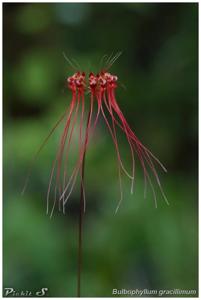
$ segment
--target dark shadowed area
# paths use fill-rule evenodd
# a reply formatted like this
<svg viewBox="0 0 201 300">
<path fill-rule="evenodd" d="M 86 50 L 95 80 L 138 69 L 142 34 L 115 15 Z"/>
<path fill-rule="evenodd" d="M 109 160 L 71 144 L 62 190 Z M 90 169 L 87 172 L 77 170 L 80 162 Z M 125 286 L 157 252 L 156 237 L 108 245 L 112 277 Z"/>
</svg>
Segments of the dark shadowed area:
<svg viewBox="0 0 201 300">
<path fill-rule="evenodd" d="M 46 215 L 46 198 L 52 163 L 55 157 L 64 124 L 58 127 L 33 165 L 31 176 L 25 194 L 20 196 L 31 160 L 45 137 L 70 103 L 71 95 L 64 83 L 66 77 L 71 76 L 74 72 L 62 55 L 63 51 L 80 65 L 81 71 L 98 71 L 104 56 L 123 51 L 109 71 L 118 76 L 117 100 L 129 124 L 143 143 L 161 160 L 168 170 L 166 174 L 158 167 L 158 172 L 170 205 L 166 204 L 153 177 L 158 205 L 156 210 L 150 186 L 144 200 L 144 182 L 142 169 L 137 161 L 134 195 L 130 195 L 130 180 L 122 175 L 124 197 L 118 213 L 114 214 L 120 197 L 116 153 L 110 134 L 102 118 L 98 123 L 94 136 L 90 141 L 86 159 L 85 179 L 86 199 L 86 212 L 84 216 L 83 266 L 81 295 L 87 297 L 113 297 L 112 289 L 128 289 L 137 291 L 143 290 L 146 296 L 151 296 L 152 290 L 174 290 L 174 297 L 184 296 L 175 290 L 197 290 L 198 278 L 198 232 L 197 228 L 198 216 L 198 157 L 197 153 L 198 127 L 198 4 L 193 4 L 99 3 L 50 3 L 19 4 L 3 3 L 3 73 L 4 147 L 3 152 L 4 168 L 3 172 L 4 178 L 3 231 L 4 287 L 12 287 L 17 291 L 30 291 L 34 294 L 43 287 L 48 288 L 47 297 L 76 297 L 78 223 L 80 184 L 78 180 L 66 207 L 65 216 L 56 208 L 52 218 Z M 130 148 L 119 129 L 118 138 L 122 158 L 127 169 L 131 170 Z M 72 168 L 78 145 L 76 137 L 72 141 L 69 163 Z M 85 95 L 86 107 L 89 102 L 89 95 Z"/>
</svg>

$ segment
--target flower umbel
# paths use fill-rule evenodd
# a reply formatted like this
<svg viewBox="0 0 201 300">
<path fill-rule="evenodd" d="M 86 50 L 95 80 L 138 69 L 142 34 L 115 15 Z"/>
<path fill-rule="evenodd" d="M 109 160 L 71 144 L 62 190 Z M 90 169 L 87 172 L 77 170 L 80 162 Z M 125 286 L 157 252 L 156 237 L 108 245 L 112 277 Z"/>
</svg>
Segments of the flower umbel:
<svg viewBox="0 0 201 300">
<path fill-rule="evenodd" d="M 47 195 L 47 213 L 52 217 L 57 202 L 59 209 L 65 213 L 65 207 L 76 183 L 77 178 L 80 175 L 84 204 L 84 212 L 86 207 L 85 196 L 85 191 L 83 179 L 81 175 L 82 171 L 83 163 L 90 138 L 92 137 L 98 121 L 101 116 L 105 122 L 113 141 L 117 157 L 118 170 L 120 193 L 120 198 L 116 209 L 116 213 L 123 199 L 122 182 L 122 174 L 124 173 L 131 181 L 131 193 L 133 193 L 135 177 L 135 161 L 137 157 L 140 162 L 144 176 L 144 195 L 146 197 L 147 183 L 150 185 L 155 203 L 156 208 L 157 206 L 156 195 L 150 174 L 153 174 L 163 197 L 166 203 L 169 204 L 167 199 L 163 191 L 158 174 L 156 170 L 156 165 L 160 166 L 166 173 L 166 169 L 156 156 L 155 157 L 148 148 L 143 145 L 129 125 L 117 102 L 115 92 L 118 85 L 118 77 L 108 72 L 109 69 L 122 53 L 118 52 L 112 59 L 111 55 L 106 62 L 107 67 L 97 74 L 91 72 L 87 78 L 85 72 L 78 71 L 65 80 L 65 86 L 71 91 L 71 99 L 70 104 L 66 111 L 56 123 L 38 150 L 33 160 L 28 173 L 22 193 L 25 191 L 31 171 L 32 165 L 38 155 L 56 128 L 65 120 L 65 125 L 61 137 L 55 160 L 53 162 L 49 183 Z M 117 129 L 122 131 L 128 143 L 130 150 L 132 164 L 130 173 L 125 167 L 121 157 L 117 135 Z M 75 135 L 75 128 L 78 124 L 79 130 L 79 142 L 78 157 L 75 163 L 72 171 L 70 171 L 69 164 L 69 151 L 72 144 L 73 135 Z M 54 189 L 54 197 L 53 204 L 50 206 L 50 197 L 52 189 Z M 64 55 L 65 58 L 72 67 L 76 69 L 72 62 Z"/>
<path fill-rule="evenodd" d="M 143 145 L 129 125 L 124 116 L 117 102 L 116 98 L 115 91 L 118 86 L 118 77 L 104 70 L 97 74 L 90 73 L 87 82 L 85 72 L 77 72 L 66 79 L 66 84 L 72 95 L 71 102 L 65 116 L 66 117 L 65 126 L 61 137 L 58 151 L 52 167 L 49 184 L 47 198 L 47 212 L 52 216 L 57 201 L 59 208 L 65 212 L 65 206 L 72 192 L 79 174 L 80 174 L 85 152 L 88 146 L 89 139 L 93 134 L 100 116 L 102 115 L 113 141 L 117 157 L 119 178 L 120 194 L 120 199 L 116 211 L 117 212 L 123 198 L 122 185 L 122 181 L 121 177 L 123 172 L 131 181 L 131 193 L 133 193 L 135 174 L 135 156 L 137 156 L 141 164 L 143 170 L 145 186 L 144 192 L 146 196 L 147 182 L 150 185 L 155 202 L 155 206 L 157 207 L 156 195 L 149 171 L 152 171 L 163 197 L 168 205 L 168 201 L 163 191 L 155 165 L 157 164 L 166 172 L 165 168 L 159 160 Z M 68 169 L 69 150 L 71 143 L 74 130 L 79 117 L 79 153 L 78 158 L 70 175 L 66 173 Z M 117 127 L 121 130 L 127 139 L 130 150 L 132 162 L 131 173 L 125 168 L 121 157 L 117 135 Z M 87 92 L 90 96 L 90 105 L 88 111 L 88 118 L 86 128 L 84 128 L 86 111 L 85 104 Z M 55 198 L 52 207 L 50 211 L 50 192 L 52 188 L 52 182 L 55 175 L 55 185 L 54 190 Z M 86 205 L 84 192 L 84 212 Z M 64 170 L 62 176 L 62 164 L 64 164 Z M 84 191 L 84 182 L 82 184 Z M 96 112 L 94 108 L 96 105 Z"/>
</svg>

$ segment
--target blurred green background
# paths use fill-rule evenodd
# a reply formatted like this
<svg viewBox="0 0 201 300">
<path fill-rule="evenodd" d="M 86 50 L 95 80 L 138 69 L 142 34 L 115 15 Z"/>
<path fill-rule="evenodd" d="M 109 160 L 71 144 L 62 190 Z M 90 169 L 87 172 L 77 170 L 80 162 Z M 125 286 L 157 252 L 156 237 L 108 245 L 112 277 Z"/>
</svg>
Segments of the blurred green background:
<svg viewBox="0 0 201 300">
<path fill-rule="evenodd" d="M 29 164 L 39 146 L 55 122 L 70 103 L 70 92 L 64 89 L 64 79 L 74 73 L 62 55 L 63 51 L 81 65 L 82 70 L 97 70 L 103 55 L 123 51 L 122 55 L 112 67 L 111 72 L 117 74 L 120 82 L 117 92 L 117 99 L 129 123 L 143 143 L 164 163 L 168 170 L 167 174 L 160 173 L 162 184 L 171 206 L 167 206 L 155 184 L 159 208 L 155 208 L 152 194 L 149 190 L 146 200 L 143 196 L 143 173 L 138 165 L 134 195 L 130 195 L 130 183 L 127 178 L 123 178 L 124 200 L 117 215 L 113 215 L 119 199 L 118 174 L 116 164 L 116 155 L 112 141 L 104 122 L 100 121 L 93 139 L 90 143 L 86 164 L 86 191 L 87 205 L 84 224 L 83 267 L 81 296 L 112 296 L 112 288 L 123 289 L 197 289 L 198 269 L 197 265 L 198 245 L 197 227 L 198 207 L 197 157 L 198 109 L 197 65 L 198 61 L 198 4 L 187 4 L 89 3 L 14 4 L 3 3 L 3 24 L 4 128 L 4 246 L 3 250 L 4 266 L 4 286 L 22 290 L 30 290 L 34 292 L 43 287 L 48 287 L 48 296 L 57 297 L 76 296 L 77 248 L 77 229 L 79 194 L 79 184 L 77 184 L 69 201 L 65 215 L 56 211 L 52 219 L 46 216 L 46 195 L 51 167 L 62 130 L 62 126 L 55 132 L 35 163 L 26 193 L 22 198 L 20 194 Z M 128 168 L 130 161 L 129 147 L 124 139 L 120 139 L 122 156 Z"/>
</svg>

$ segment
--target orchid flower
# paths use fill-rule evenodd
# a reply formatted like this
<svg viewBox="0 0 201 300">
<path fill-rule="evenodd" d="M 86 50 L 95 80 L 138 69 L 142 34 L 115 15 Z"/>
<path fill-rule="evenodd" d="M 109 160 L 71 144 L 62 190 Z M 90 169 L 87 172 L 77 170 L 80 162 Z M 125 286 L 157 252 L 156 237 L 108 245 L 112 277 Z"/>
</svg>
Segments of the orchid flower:
<svg viewBox="0 0 201 300">
<path fill-rule="evenodd" d="M 135 177 L 135 157 L 139 158 L 143 172 L 145 185 L 144 194 L 146 197 L 147 182 L 150 186 L 153 194 L 156 208 L 157 207 L 156 194 L 150 175 L 150 171 L 153 173 L 162 195 L 168 205 L 168 201 L 163 191 L 158 174 L 156 170 L 156 164 L 159 165 L 166 173 L 166 169 L 156 156 L 155 157 L 148 148 L 143 145 L 129 125 L 124 115 L 117 102 L 115 92 L 117 87 L 118 77 L 105 70 L 103 70 L 96 75 L 91 72 L 87 81 L 85 73 L 80 71 L 75 73 L 66 79 L 66 84 L 71 93 L 71 102 L 65 116 L 65 124 L 56 157 L 53 163 L 49 184 L 47 196 L 47 213 L 49 212 L 50 198 L 50 192 L 52 188 L 53 177 L 55 177 L 55 184 L 54 188 L 55 194 L 55 199 L 50 214 L 51 217 L 57 202 L 59 207 L 65 214 L 65 208 L 76 183 L 77 178 L 81 173 L 82 167 L 89 141 L 92 137 L 98 121 L 101 116 L 104 120 L 113 141 L 117 157 L 120 192 L 120 197 L 116 212 L 117 212 L 123 198 L 122 183 L 122 174 L 124 173 L 131 181 L 131 194 L 133 192 Z M 71 174 L 67 174 L 69 155 L 69 149 L 72 142 L 72 138 L 78 119 L 78 115 L 80 115 L 79 122 L 79 154 Z M 132 162 L 130 173 L 125 167 L 120 152 L 120 148 L 117 136 L 117 128 L 119 128 L 126 137 L 130 150 Z M 86 110 L 85 105 L 88 100 L 86 93 L 90 95 L 89 100 L 90 104 L 87 114 L 87 124 L 85 129 Z M 86 207 L 84 183 L 82 176 L 80 176 L 83 190 L 84 204 L 84 212 Z M 64 162 L 64 170 L 62 175 L 62 165 Z"/>
</svg>

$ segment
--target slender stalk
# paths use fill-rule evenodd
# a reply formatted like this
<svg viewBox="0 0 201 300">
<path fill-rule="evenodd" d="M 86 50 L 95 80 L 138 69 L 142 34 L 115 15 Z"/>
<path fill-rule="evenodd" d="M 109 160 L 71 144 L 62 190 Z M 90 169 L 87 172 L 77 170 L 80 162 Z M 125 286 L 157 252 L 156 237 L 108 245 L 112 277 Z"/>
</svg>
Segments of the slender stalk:
<svg viewBox="0 0 201 300">
<path fill-rule="evenodd" d="M 82 249 L 83 231 L 83 223 L 84 205 L 84 185 L 83 187 L 84 181 L 84 176 L 85 162 L 86 150 L 84 153 L 82 165 L 81 176 L 81 185 L 80 190 L 81 188 L 80 198 L 79 215 L 78 234 L 78 264 L 77 283 L 77 297 L 80 297 L 81 284 L 81 280 L 82 262 Z"/>
<path fill-rule="evenodd" d="M 78 231 L 78 263 L 77 282 L 77 297 L 80 297 L 81 293 L 81 282 L 82 262 L 82 254 L 83 234 L 83 226 L 84 206 L 84 182 L 85 168 L 86 148 L 88 140 L 88 130 L 91 111 L 89 111 L 87 122 L 86 131 L 85 142 L 84 147 L 84 151 L 81 169 L 81 174 L 80 199 L 79 212 Z"/>
</svg>

